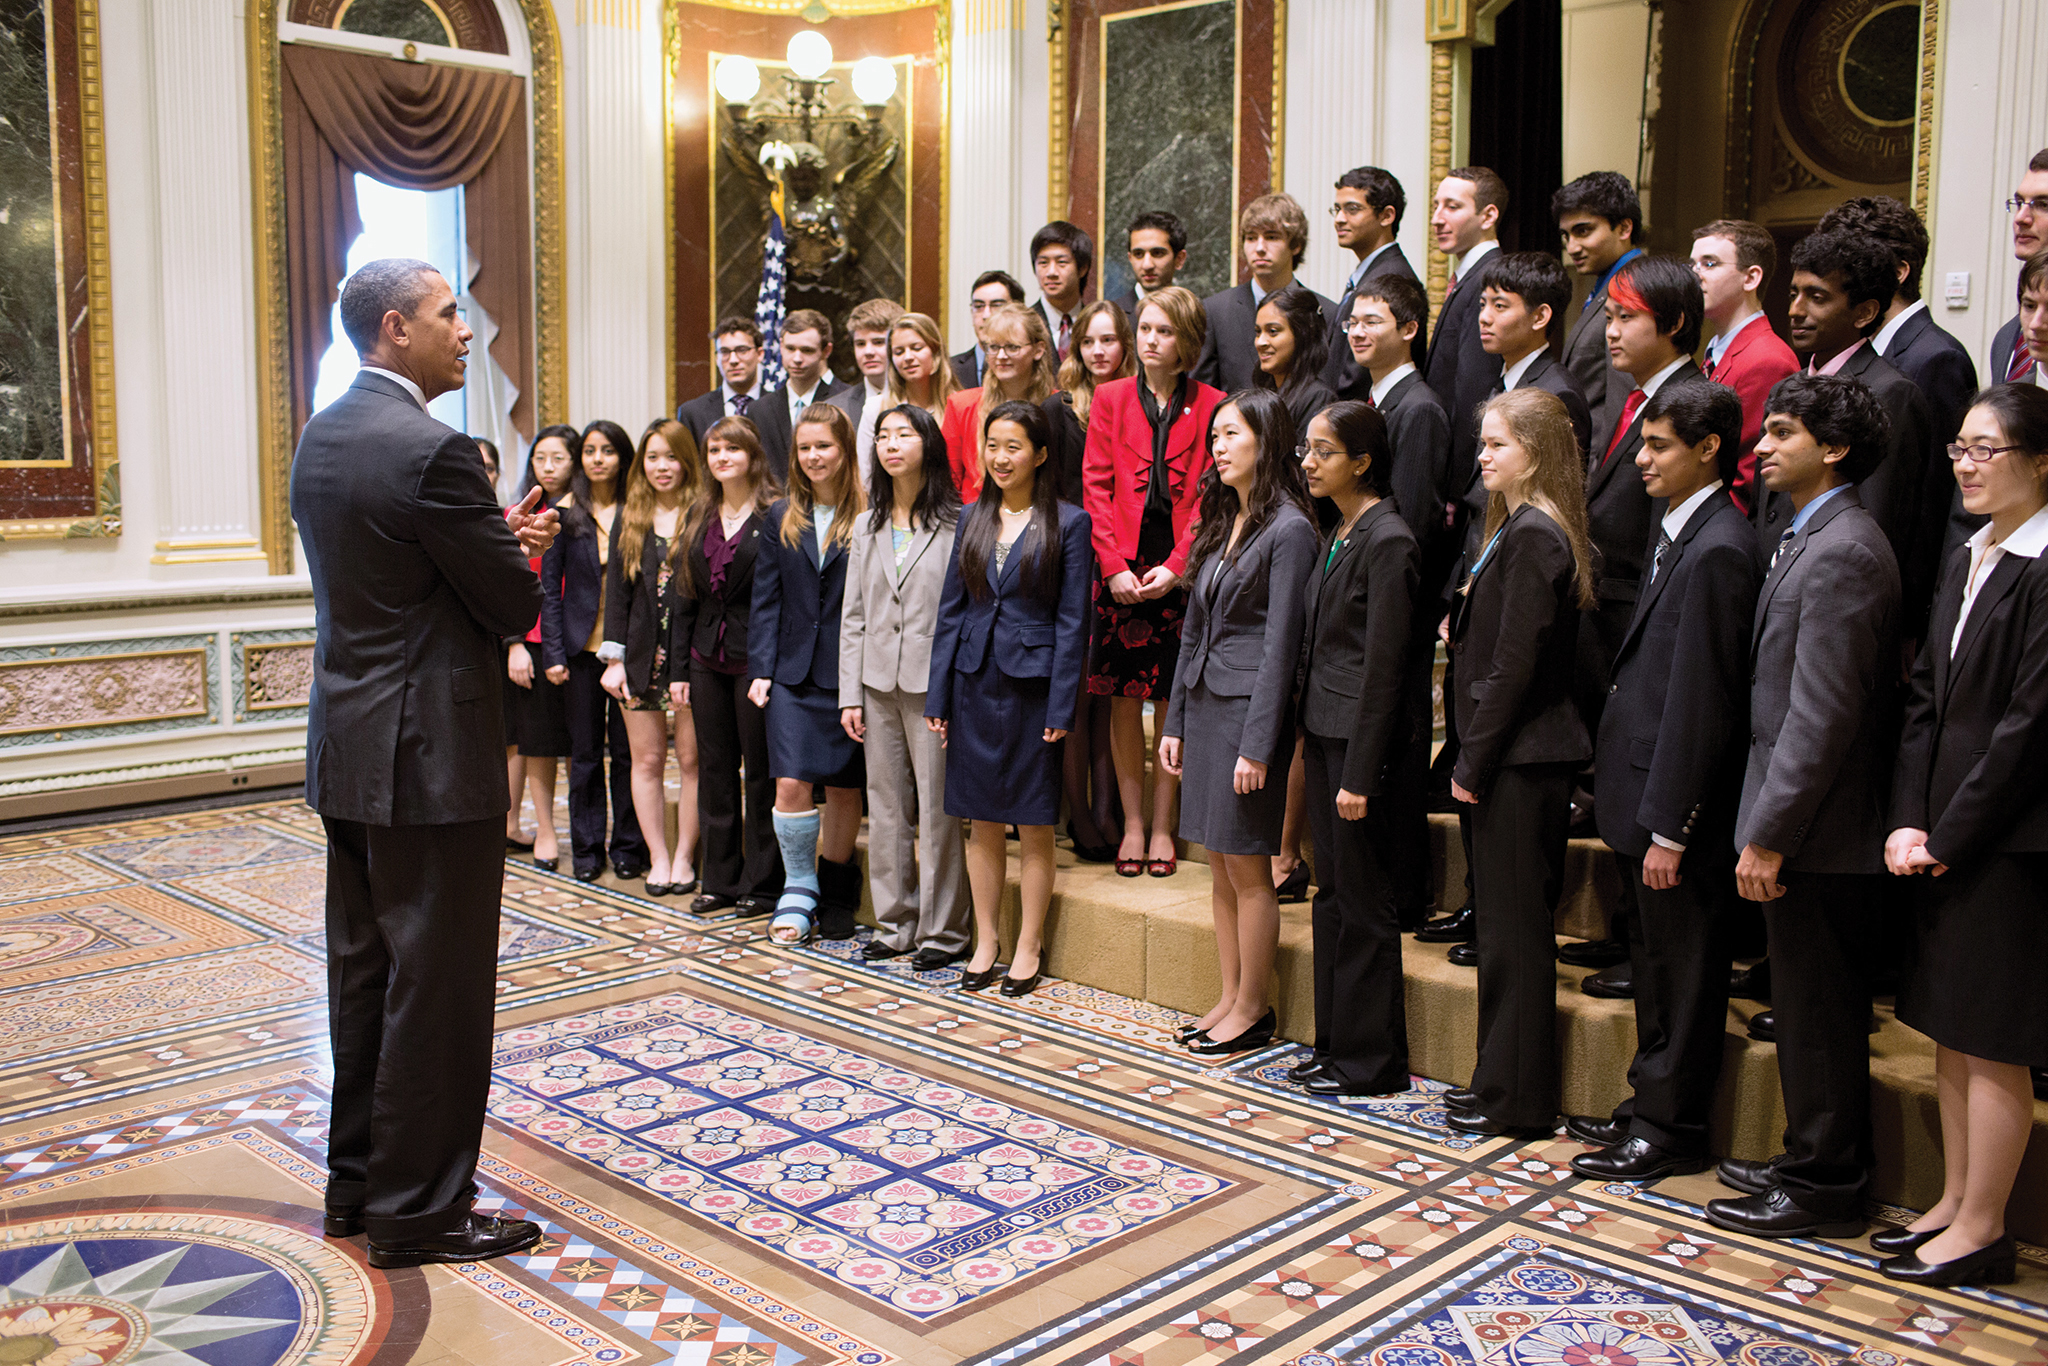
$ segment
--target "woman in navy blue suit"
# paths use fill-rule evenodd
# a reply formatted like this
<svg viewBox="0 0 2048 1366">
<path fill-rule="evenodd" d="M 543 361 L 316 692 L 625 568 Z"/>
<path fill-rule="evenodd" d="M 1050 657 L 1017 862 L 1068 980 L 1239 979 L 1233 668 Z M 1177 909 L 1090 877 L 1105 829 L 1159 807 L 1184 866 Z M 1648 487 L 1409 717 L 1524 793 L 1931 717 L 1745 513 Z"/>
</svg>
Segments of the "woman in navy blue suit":
<svg viewBox="0 0 2048 1366">
<path fill-rule="evenodd" d="M 933 644 L 926 712 L 928 725 L 947 741 L 945 813 L 972 821 L 967 867 L 977 926 L 976 944 L 961 987 L 979 991 L 1003 976 L 1002 995 L 1019 998 L 1034 989 L 1043 973 L 1043 924 L 1049 907 L 1055 863 L 1054 832 L 1061 797 L 1062 742 L 1072 724 L 1086 663 L 1093 564 L 1089 514 L 1059 500 L 1056 482 L 1045 470 L 1052 425 L 1039 404 L 1008 400 L 991 410 L 983 429 L 982 464 L 986 475 L 977 500 L 962 517 L 942 596 Z M 1021 848 L 1021 922 L 1011 967 L 1030 963 L 1029 973 L 1001 973 L 998 922 L 1005 876 L 1005 826 L 1017 825 Z"/>
<path fill-rule="evenodd" d="M 831 404 L 817 401 L 800 414 L 793 432 L 789 495 L 770 506 L 765 521 L 774 534 L 764 538 L 756 560 L 753 606 L 747 634 L 751 702 L 765 708 L 770 770 L 776 781 L 774 823 L 786 877 L 769 936 L 777 943 L 802 943 L 816 930 L 831 939 L 851 939 L 861 894 L 860 870 L 854 856 L 866 772 L 860 747 L 840 726 L 838 642 L 853 524 L 866 507 L 855 463 L 855 435 L 848 415 Z M 822 813 L 814 803 L 813 788 L 822 784 L 827 796 Z"/>
</svg>

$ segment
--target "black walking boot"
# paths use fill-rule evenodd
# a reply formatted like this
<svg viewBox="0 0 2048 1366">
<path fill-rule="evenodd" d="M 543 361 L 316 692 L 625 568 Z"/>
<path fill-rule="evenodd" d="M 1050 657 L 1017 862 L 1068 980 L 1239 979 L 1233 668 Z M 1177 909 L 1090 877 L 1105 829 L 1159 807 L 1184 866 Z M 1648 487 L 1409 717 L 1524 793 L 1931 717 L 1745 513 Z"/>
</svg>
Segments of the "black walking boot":
<svg viewBox="0 0 2048 1366">
<path fill-rule="evenodd" d="M 820 895 L 817 910 L 817 934 L 824 940 L 846 940 L 854 937 L 857 913 L 861 902 L 863 868 L 858 857 L 844 862 L 835 862 L 820 856 L 817 861 Z"/>
</svg>

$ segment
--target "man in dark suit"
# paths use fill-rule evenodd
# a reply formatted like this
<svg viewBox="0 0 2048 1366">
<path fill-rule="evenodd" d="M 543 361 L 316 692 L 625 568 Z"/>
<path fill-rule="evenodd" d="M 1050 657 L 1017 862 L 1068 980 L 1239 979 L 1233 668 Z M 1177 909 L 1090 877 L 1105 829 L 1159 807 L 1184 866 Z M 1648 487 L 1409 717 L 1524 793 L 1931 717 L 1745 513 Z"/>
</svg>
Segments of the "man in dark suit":
<svg viewBox="0 0 2048 1366">
<path fill-rule="evenodd" d="M 722 377 L 721 386 L 679 406 L 676 419 L 689 429 L 701 452 L 706 432 L 722 418 L 733 415 L 746 416 L 762 394 L 761 376 L 762 332 L 752 320 L 735 316 L 721 320 L 714 331 L 715 358 Z"/>
<path fill-rule="evenodd" d="M 1757 501 L 1754 448 L 1761 434 L 1766 398 L 1777 382 L 1798 370 L 1799 363 L 1765 315 L 1758 291 L 1776 270 L 1776 243 L 1768 229 L 1748 220 L 1719 219 L 1694 230 L 1691 262 L 1705 299 L 1706 369 L 1707 378 L 1735 390 L 1743 405 L 1744 421 L 1740 455 L 1729 489 L 1740 507 L 1751 514 Z"/>
<path fill-rule="evenodd" d="M 1650 567 L 1619 651 L 1597 738 L 1597 825 L 1637 895 L 1640 928 L 1630 945 L 1638 1043 L 1630 1074 L 1632 1095 L 1607 1119 L 1573 1118 L 1572 1135 L 1605 1145 L 1573 1159 L 1574 1170 L 1599 1179 L 1637 1181 L 1706 1169 L 1711 1112 L 1722 1059 L 1729 988 L 1726 912 L 1732 884 L 1732 836 L 1748 737 L 1748 657 L 1759 579 L 1746 518 L 1723 491 L 1736 466 L 1743 420 L 1742 401 L 1726 386 L 1668 384 L 1645 406 L 1636 465 L 1662 512 Z"/>
<path fill-rule="evenodd" d="M 343 328 L 364 362 L 350 390 L 306 424 L 293 462 L 291 499 L 315 599 L 317 635 L 307 737 L 307 797 L 328 831 L 326 934 L 334 1072 L 325 1231 L 336 1238 L 368 1231 L 370 1264 L 381 1269 L 475 1260 L 523 1250 L 541 1237 L 537 1224 L 478 1215 L 471 1210 L 488 1087 L 507 790 L 504 778 L 500 640 L 524 635 L 538 617 L 542 588 L 526 561 L 553 541 L 558 514 L 538 507 L 538 490 L 508 516 L 499 509 L 474 441 L 426 414 L 429 399 L 463 386 L 469 333 L 448 283 L 426 262 L 386 258 L 361 267 L 340 292 Z"/>
<path fill-rule="evenodd" d="M 1784 1153 L 1768 1162 L 1727 1159 L 1719 1166 L 1720 1179 L 1745 1197 L 1709 1201 L 1706 1217 L 1719 1227 L 1762 1237 L 1855 1237 L 1865 1226 L 1863 1206 L 1873 1162 L 1868 1073 L 1869 947 L 1872 908 L 1883 900 L 1885 806 L 1895 742 L 1884 716 L 1898 677 L 1899 574 L 1886 533 L 1862 507 L 1855 484 L 1885 462 L 1885 413 L 1868 388 L 1848 376 L 1802 374 L 1783 380 L 1773 393 L 1759 454 L 1763 482 L 1793 510 L 1762 586 L 1750 651 L 1750 746 L 1735 834 L 1737 891 L 1764 908 L 1771 948 L 1778 1066 L 1787 1116 Z"/>
<path fill-rule="evenodd" d="M 1592 421 L 1588 403 L 1570 372 L 1550 357 L 1549 350 L 1571 296 L 1571 286 L 1562 266 L 1551 256 L 1539 252 L 1495 253 L 1480 272 L 1481 302 L 1478 324 L 1483 349 L 1500 360 L 1500 373 L 1491 392 L 1497 394 L 1532 386 L 1555 394 L 1565 406 L 1578 443 L 1581 461 L 1586 458 L 1591 444 Z M 1484 489 L 1474 481 L 1480 495 L 1475 504 L 1468 492 L 1467 504 L 1483 521 Z"/>
<path fill-rule="evenodd" d="M 2048 250 L 2048 148 L 2035 153 L 2006 206 L 2012 217 L 2013 254 L 2024 263 Z M 2047 360 L 2023 340 L 2018 314 L 2004 322 L 1994 336 L 1986 378 L 1989 383 L 2024 382 L 2032 376 L 2035 366 Z"/>
<path fill-rule="evenodd" d="M 1918 389 L 1867 344 L 1893 294 L 1896 278 L 1891 250 L 1872 237 L 1845 232 L 1812 233 L 1794 248 L 1788 321 L 1792 348 L 1812 373 L 1857 377 L 1876 399 L 1890 421 L 1884 456 L 1877 468 L 1858 481 L 1860 502 L 1888 536 L 1902 579 L 1901 631 L 1908 642 L 1920 639 L 1939 566 L 1949 504 L 1944 496 L 1929 509 L 1923 496 L 1928 463 L 1939 456 L 1927 400 Z M 1786 497 L 1772 493 L 1758 504 L 1758 553 L 1771 554 L 1793 514 Z"/>
<path fill-rule="evenodd" d="M 760 432 L 764 451 L 777 483 L 786 486 L 795 419 L 813 402 L 826 401 L 842 408 L 858 425 L 860 389 L 837 380 L 827 365 L 834 341 L 831 321 L 816 310 L 801 309 L 787 314 L 780 341 L 782 363 L 788 378 L 786 383 L 767 391 L 749 412 Z"/>
<path fill-rule="evenodd" d="M 1431 229 L 1435 246 L 1450 258 L 1450 282 L 1426 355 L 1423 375 L 1451 418 L 1451 451 L 1448 488 L 1463 491 L 1474 478 L 1478 410 L 1489 395 L 1498 372 L 1498 362 L 1483 349 L 1477 324 L 1480 302 L 1479 273 L 1486 256 L 1498 249 L 1498 222 L 1508 202 L 1508 189 L 1492 169 L 1477 166 L 1453 169 L 1438 186 L 1432 206 Z M 1462 541 L 1465 518 L 1458 512 L 1455 539 Z"/>
<path fill-rule="evenodd" d="M 1186 229 L 1176 215 L 1162 210 L 1148 210 L 1133 218 L 1127 231 L 1127 259 L 1134 282 L 1110 298 L 1125 312 L 1132 326 L 1136 326 L 1138 306 L 1145 294 L 1172 284 L 1178 271 L 1187 264 Z"/>
<path fill-rule="evenodd" d="M 1635 187 L 1620 173 L 1605 171 L 1586 174 L 1556 190 L 1552 199 L 1552 214 L 1558 224 L 1565 255 L 1574 270 L 1594 283 L 1565 337 L 1560 358 L 1587 400 L 1595 432 L 1612 431 L 1615 413 L 1634 385 L 1611 365 L 1606 348 L 1604 307 L 1609 284 L 1620 267 L 1641 256 L 1642 211 Z"/>
<path fill-rule="evenodd" d="M 975 345 L 949 357 L 957 382 L 962 389 L 977 388 L 982 384 L 986 366 L 984 331 L 988 320 L 998 308 L 1007 303 L 1024 304 L 1025 294 L 1021 284 L 1005 271 L 993 270 L 984 272 L 976 278 L 970 294 L 970 320 L 976 339 Z"/>
<path fill-rule="evenodd" d="M 1361 284 L 1379 274 L 1393 274 L 1422 284 L 1395 239 L 1406 204 L 1404 189 L 1392 174 L 1374 165 L 1352 168 L 1337 179 L 1331 214 L 1338 242 L 1358 258 L 1332 316 L 1333 325 L 1341 329 L 1352 316 L 1352 302 Z M 1346 346 L 1332 345 L 1323 373 L 1324 382 L 1342 399 L 1364 400 L 1372 387 Z M 1420 370 L 1427 360 L 1428 320 L 1426 310 L 1411 346 L 1411 360 Z"/>
<path fill-rule="evenodd" d="M 1074 318 L 1085 301 L 1094 262 L 1094 244 L 1088 233 L 1070 222 L 1058 219 L 1040 228 L 1033 236 L 1030 246 L 1033 268 L 1042 296 L 1033 306 L 1041 315 L 1056 349 L 1055 365 L 1066 358 L 1074 340 Z"/>
<path fill-rule="evenodd" d="M 1259 368 L 1255 346 L 1257 308 L 1268 295 L 1295 283 L 1295 272 L 1307 254 L 1307 217 L 1299 202 L 1286 194 L 1272 194 L 1255 198 L 1240 214 L 1239 241 L 1250 279 L 1202 300 L 1208 324 L 1202 350 L 1193 372 L 1194 378 L 1229 393 L 1252 387 Z M 1327 321 L 1334 315 L 1336 303 L 1319 294 L 1315 295 Z"/>
</svg>

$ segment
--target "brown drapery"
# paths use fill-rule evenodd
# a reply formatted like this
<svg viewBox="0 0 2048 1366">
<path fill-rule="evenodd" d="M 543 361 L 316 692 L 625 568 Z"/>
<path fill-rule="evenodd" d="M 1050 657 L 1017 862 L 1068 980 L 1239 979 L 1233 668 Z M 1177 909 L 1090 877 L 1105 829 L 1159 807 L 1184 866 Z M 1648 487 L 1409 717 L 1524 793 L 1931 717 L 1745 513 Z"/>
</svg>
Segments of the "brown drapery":
<svg viewBox="0 0 2048 1366">
<path fill-rule="evenodd" d="M 424 64 L 291 44 L 282 51 L 282 103 L 294 433 L 309 417 L 319 361 L 332 340 L 329 321 L 345 268 L 346 248 L 362 230 L 352 178 L 358 172 L 403 188 L 432 191 L 465 185 L 465 231 L 469 253 L 479 266 L 469 290 L 500 328 L 490 353 L 519 390 L 510 420 L 528 440 L 534 432 L 535 377 L 531 237 L 524 80 L 510 74 Z"/>
</svg>

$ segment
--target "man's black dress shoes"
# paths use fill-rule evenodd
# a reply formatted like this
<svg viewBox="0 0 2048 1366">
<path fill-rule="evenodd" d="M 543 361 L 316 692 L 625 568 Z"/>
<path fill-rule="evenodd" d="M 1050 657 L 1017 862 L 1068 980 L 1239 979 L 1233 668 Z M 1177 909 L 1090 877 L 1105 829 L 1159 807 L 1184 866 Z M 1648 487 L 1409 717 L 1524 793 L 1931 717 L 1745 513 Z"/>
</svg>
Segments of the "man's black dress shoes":
<svg viewBox="0 0 2048 1366">
<path fill-rule="evenodd" d="M 1770 999 L 1771 986 L 1769 962 L 1768 958 L 1760 960 L 1750 968 L 1731 968 L 1729 995 L 1733 998 L 1746 999 L 1767 1003 Z"/>
<path fill-rule="evenodd" d="M 1568 965 L 1594 969 L 1604 969 L 1629 960 L 1628 946 L 1621 940 L 1609 938 L 1600 940 L 1568 942 L 1559 947 L 1558 959 Z"/>
<path fill-rule="evenodd" d="M 1758 1195 L 1775 1188 L 1778 1183 L 1776 1168 L 1777 1159 L 1758 1161 L 1730 1157 L 1721 1161 L 1716 1168 L 1717 1179 L 1724 1185 L 1750 1195 Z"/>
<path fill-rule="evenodd" d="M 1750 1017 L 1747 1030 L 1749 1037 L 1762 1042 L 1776 1043 L 1775 1022 L 1775 1011 L 1766 1010 Z M 1867 1030 L 1869 1034 L 1875 1035 L 1879 1032 L 1880 1024 L 1878 1017 L 1873 1014 L 1870 1019 Z"/>
<path fill-rule="evenodd" d="M 1321 1073 L 1325 1062 L 1323 1058 L 1312 1053 L 1306 1057 L 1290 1066 L 1285 1074 L 1287 1080 L 1298 1084 L 1307 1082 Z"/>
<path fill-rule="evenodd" d="M 1623 1141 L 1629 1137 L 1629 1126 L 1610 1117 L 1606 1118 L 1587 1116 L 1569 1116 L 1566 1120 L 1566 1131 L 1571 1138 L 1603 1148 L 1610 1147 Z"/>
<path fill-rule="evenodd" d="M 971 950 L 965 948 L 950 952 L 926 946 L 917 949 L 912 958 L 912 969 L 921 972 L 933 971 L 967 961 L 971 956 Z"/>
<path fill-rule="evenodd" d="M 1581 980 L 1580 989 L 1584 994 L 1599 998 L 1633 1000 L 1632 966 L 1626 959 L 1597 973 L 1591 974 Z"/>
<path fill-rule="evenodd" d="M 1446 1125 L 1460 1132 L 1484 1136 L 1507 1136 L 1532 1139 L 1550 1137 L 1553 1131 L 1547 1126 L 1517 1126 L 1493 1119 L 1474 1110 L 1452 1109 L 1446 1111 Z"/>
<path fill-rule="evenodd" d="M 861 956 L 864 961 L 871 962 L 885 961 L 901 957 L 911 950 L 892 947 L 882 940 L 878 938 L 871 940 L 861 948 Z"/>
<path fill-rule="evenodd" d="M 1416 941 L 1426 943 L 1460 943 L 1470 941 L 1474 936 L 1475 908 L 1469 904 L 1455 912 L 1426 922 L 1415 933 Z"/>
<path fill-rule="evenodd" d="M 393 1269 L 430 1264 L 461 1263 L 484 1260 L 522 1251 L 539 1242 L 543 1233 L 538 1225 L 530 1221 L 501 1219 L 472 1212 L 455 1228 L 402 1245 L 380 1245 L 372 1241 L 369 1247 L 369 1265 L 379 1269 Z"/>
<path fill-rule="evenodd" d="M 1712 1162 L 1709 1158 L 1684 1156 L 1659 1147 L 1641 1138 L 1631 1135 L 1608 1147 L 1575 1156 L 1569 1165 L 1579 1174 L 1596 1179 L 1635 1182 L 1704 1171 Z"/>
<path fill-rule="evenodd" d="M 1348 1082 L 1327 1072 L 1320 1072 L 1302 1083 L 1304 1091 L 1311 1095 L 1326 1097 L 1362 1097 L 1398 1094 L 1406 1089 L 1406 1082 L 1390 1085 L 1359 1085 Z"/>
<path fill-rule="evenodd" d="M 584 883 L 594 883 L 602 873 L 602 865 L 585 867 L 577 867 L 574 871 L 573 875 L 576 881 Z"/>
<path fill-rule="evenodd" d="M 649 870 L 647 865 L 637 865 L 615 861 L 613 868 L 616 875 L 620 880 L 633 880 L 643 878 Z"/>
<path fill-rule="evenodd" d="M 1985 1286 L 2008 1284 L 2017 1279 L 2016 1245 L 2010 1234 L 1977 1251 L 1942 1263 L 1925 1263 L 1915 1250 L 1882 1262 L 1877 1269 L 1888 1278 L 1921 1285 L 1948 1287 L 1967 1285 Z"/>
<path fill-rule="evenodd" d="M 324 1235 L 331 1238 L 346 1238 L 358 1235 L 364 1232 L 362 1205 L 339 1206 L 330 1204 L 325 1207 L 323 1226 Z"/>
<path fill-rule="evenodd" d="M 1442 1099 L 1447 1109 L 1473 1110 L 1477 1108 L 1478 1098 L 1477 1093 L 1463 1087 L 1453 1087 L 1442 1093 Z"/>
<path fill-rule="evenodd" d="M 1474 944 L 1467 942 L 1454 945 L 1447 953 L 1447 961 L 1455 965 L 1476 968 L 1479 960 L 1478 950 Z"/>
<path fill-rule="evenodd" d="M 1774 1186 L 1765 1192 L 1736 1199 L 1724 1198 L 1709 1201 L 1705 1209 L 1709 1222 L 1722 1229 L 1764 1238 L 1854 1238 L 1864 1231 L 1867 1221 L 1860 1216 L 1844 1219 L 1830 1219 L 1802 1208 L 1792 1201 L 1782 1187 Z"/>
</svg>

